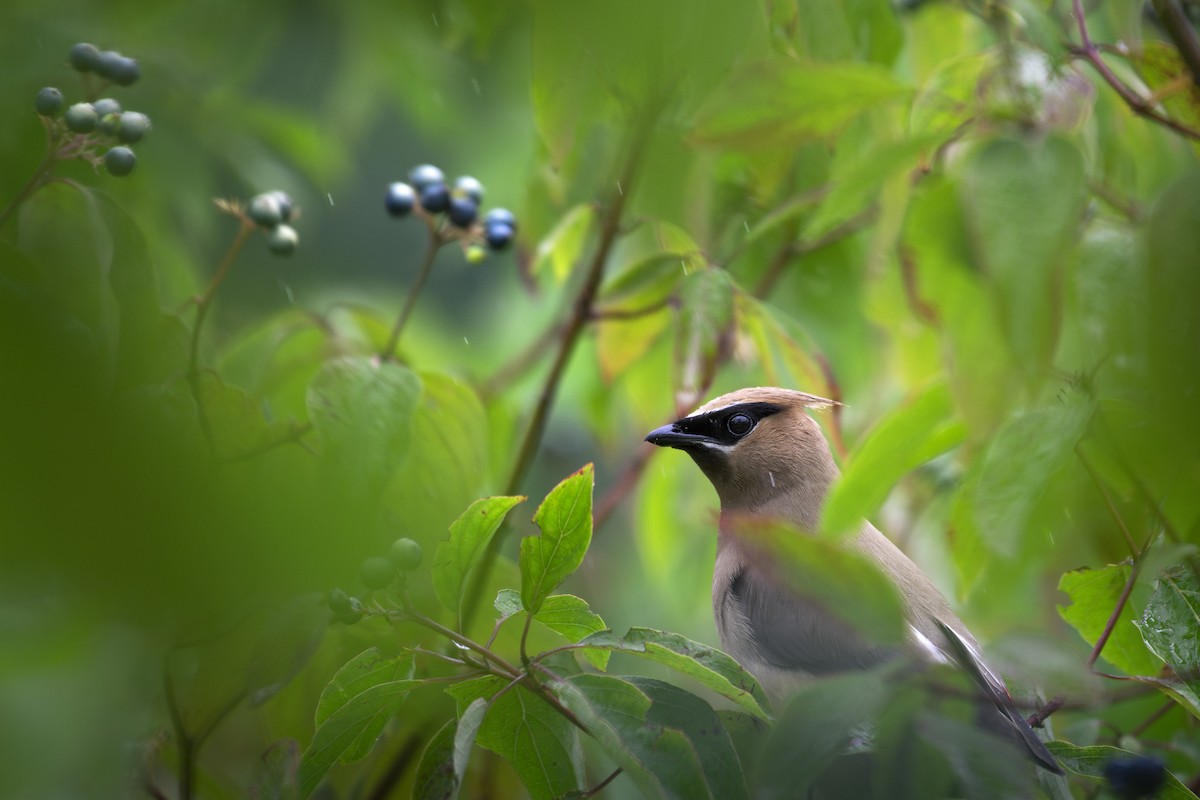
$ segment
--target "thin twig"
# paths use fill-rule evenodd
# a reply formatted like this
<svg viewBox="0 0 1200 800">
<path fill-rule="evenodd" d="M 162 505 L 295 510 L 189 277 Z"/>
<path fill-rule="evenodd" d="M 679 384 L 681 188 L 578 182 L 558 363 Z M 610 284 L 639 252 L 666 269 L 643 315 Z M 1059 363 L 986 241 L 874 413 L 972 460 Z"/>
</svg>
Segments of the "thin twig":
<svg viewBox="0 0 1200 800">
<path fill-rule="evenodd" d="M 47 132 L 48 142 L 47 153 L 40 165 L 31 177 L 24 185 L 10 204 L 0 214 L 0 229 L 4 226 L 17 210 L 44 182 L 57 160 L 57 154 L 50 145 L 49 138 L 49 132 Z"/>
<path fill-rule="evenodd" d="M 401 334 L 415 306 L 417 300 L 431 272 L 438 250 L 445 242 L 433 223 L 429 222 L 429 239 L 418 274 L 386 343 L 380 355 L 383 360 L 393 360 Z"/>
<path fill-rule="evenodd" d="M 1140 553 L 1127 527 L 1118 512 L 1111 498 L 1102 481 L 1089 461 L 1077 445 L 1075 449 L 1077 457 L 1091 477 L 1101 494 L 1110 514 L 1116 522 L 1126 542 L 1132 558 L 1136 559 L 1140 558 Z"/>
<path fill-rule="evenodd" d="M 168 712 L 175 734 L 179 751 L 180 763 L 178 782 L 180 800 L 191 800 L 194 788 L 194 747 L 193 742 L 183 722 L 176 698 L 169 665 L 164 665 L 163 686 Z"/>
<path fill-rule="evenodd" d="M 940 320 L 935 308 L 919 296 L 916 258 L 911 248 L 907 246 L 902 245 L 898 248 L 898 252 L 905 295 L 909 308 L 918 319 L 935 328 L 940 325 Z"/>
<path fill-rule="evenodd" d="M 1130 573 L 1122 591 L 1112 611 L 1100 636 L 1097 640 L 1087 662 L 1088 669 L 1093 669 L 1096 662 L 1112 634 L 1121 614 L 1125 607 L 1138 577 L 1140 561 L 1135 560 L 1132 564 Z"/>
<path fill-rule="evenodd" d="M 623 772 L 623 767 L 618 767 L 593 788 L 585 792 L 581 797 L 588 798 L 593 797 L 605 788 Z"/>
<path fill-rule="evenodd" d="M 1032 728 L 1041 728 L 1046 720 L 1057 711 L 1063 708 L 1066 704 L 1065 698 L 1061 696 L 1055 696 L 1027 718 L 1027 724 Z"/>
<path fill-rule="evenodd" d="M 1138 737 L 1173 709 L 1181 707 L 1174 699 L 1169 699 L 1146 719 L 1129 732 L 1130 736 Z"/>
<path fill-rule="evenodd" d="M 798 241 L 778 251 L 760 281 L 754 292 L 755 297 L 762 298 L 771 293 L 790 262 L 795 258 L 814 253 L 836 243 L 861 230 L 873 223 L 878 213 L 876 208 L 872 206 L 845 220 L 816 238 L 806 241 Z"/>
<path fill-rule="evenodd" d="M 1192 84 L 1200 87 L 1200 42 L 1195 29 L 1177 0 L 1152 0 L 1152 4 L 1163 28 L 1171 39 L 1191 75 Z"/>
</svg>

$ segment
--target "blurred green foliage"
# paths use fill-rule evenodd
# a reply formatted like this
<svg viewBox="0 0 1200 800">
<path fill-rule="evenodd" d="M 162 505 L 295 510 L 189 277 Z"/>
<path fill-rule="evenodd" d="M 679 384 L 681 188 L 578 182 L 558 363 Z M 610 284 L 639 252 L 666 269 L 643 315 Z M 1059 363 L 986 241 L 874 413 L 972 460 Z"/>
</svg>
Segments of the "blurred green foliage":
<svg viewBox="0 0 1200 800">
<path fill-rule="evenodd" d="M 1200 101 L 1176 47 L 1136 2 L 1088 8 L 1090 39 L 1124 46 L 1086 53 L 1071 4 L 773 0 L 727 4 L 454 0 L 392 4 L 10 2 L 0 14 L 0 209 L 9 209 L 46 154 L 33 97 L 50 84 L 76 103 L 89 89 L 65 62 L 70 44 L 86 40 L 139 58 L 142 80 L 109 93 L 154 120 L 129 178 L 66 159 L 0 226 L 0 795 L 16 797 L 156 795 L 295 797 L 300 787 L 330 797 L 479 795 L 551 797 L 596 785 L 622 766 L 604 796 L 786 796 L 798 786 L 783 766 L 807 765 L 804 780 L 831 796 L 1028 796 L 1027 774 L 989 752 L 966 704 L 910 676 L 844 676 L 804 691 L 764 735 L 754 681 L 716 650 L 709 599 L 716 497 L 702 475 L 674 453 L 650 453 L 641 436 L 724 390 L 776 383 L 845 402 L 821 417 L 846 476 L 826 507 L 824 536 L 780 553 L 885 636 L 895 603 L 868 565 L 846 562 L 858 583 L 839 582 L 837 538 L 866 515 L 915 557 L 977 632 L 1020 696 L 1063 695 L 1069 704 L 1052 717 L 1056 753 L 1077 777 L 1041 787 L 1052 798 L 1092 792 L 1113 749 L 1157 754 L 1174 773 L 1163 796 L 1186 797 L 1200 775 L 1196 545 L 1200 540 L 1200 182 L 1196 138 L 1134 112 L 1084 59 L 1099 57 L 1130 90 L 1161 100 L 1154 113 L 1195 133 Z M 426 248 L 424 225 L 384 214 L 384 187 L 426 161 L 483 181 L 487 206 L 516 211 L 519 246 L 470 265 L 455 245 L 443 248 L 393 360 L 379 357 Z M 218 290 L 189 373 L 197 301 L 239 230 L 211 201 L 285 189 L 298 203 L 299 250 L 284 261 L 254 231 Z M 510 688 L 495 672 L 456 683 L 439 627 L 510 658 L 571 646 L 545 660 L 560 683 Z M 403 583 L 424 627 L 360 586 L 357 565 L 403 535 L 421 543 L 426 559 Z M 876 719 L 876 771 L 839 770 L 844 746 L 865 719 Z M 335 585 L 367 599 L 365 621 L 334 623 L 322 596 Z M 516 495 L 546 499 L 532 522 Z"/>
</svg>

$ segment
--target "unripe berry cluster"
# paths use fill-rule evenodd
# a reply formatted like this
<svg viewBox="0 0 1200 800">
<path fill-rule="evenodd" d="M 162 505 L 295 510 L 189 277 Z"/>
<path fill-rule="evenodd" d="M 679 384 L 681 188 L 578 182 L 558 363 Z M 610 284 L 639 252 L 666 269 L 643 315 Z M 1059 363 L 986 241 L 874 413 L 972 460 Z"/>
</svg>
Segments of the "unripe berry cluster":
<svg viewBox="0 0 1200 800">
<path fill-rule="evenodd" d="M 290 196 L 281 190 L 274 190 L 257 195 L 251 199 L 246 211 L 248 217 L 266 232 L 269 250 L 278 255 L 290 255 L 298 244 L 298 235 L 294 228 L 289 224 L 296 215 L 296 208 Z"/>
<path fill-rule="evenodd" d="M 515 216 L 507 209 L 492 209 L 480 221 L 479 214 L 485 191 L 483 185 L 472 176 L 461 176 L 448 186 L 443 171 L 434 165 L 424 164 L 411 169 L 407 182 L 395 182 L 389 185 L 385 198 L 385 207 L 389 214 L 399 218 L 415 213 L 444 228 L 443 219 L 455 237 L 463 240 L 470 260 L 476 261 L 482 258 L 483 251 L 479 243 L 485 243 L 490 249 L 498 251 L 508 246 L 514 237 L 517 229 Z"/>
<path fill-rule="evenodd" d="M 98 166 L 102 161 L 109 174 L 118 177 L 129 175 L 136 167 L 136 156 L 130 145 L 142 140 L 151 129 L 150 118 L 144 113 L 123 109 L 118 101 L 110 97 L 75 103 L 66 108 L 63 94 L 57 87 L 45 87 L 38 92 L 35 101 L 35 110 L 46 121 L 54 141 L 59 144 L 59 158 L 80 157 Z M 113 51 L 101 51 L 92 44 L 78 43 L 71 48 L 68 58 L 71 66 L 82 73 L 94 73 L 108 81 L 123 86 L 131 85 L 141 76 L 137 61 Z M 98 155 L 98 147 L 107 147 L 102 157 Z"/>
<path fill-rule="evenodd" d="M 364 585 L 370 590 L 384 590 L 398 583 L 402 586 L 406 574 L 418 568 L 424 559 L 421 545 L 412 539 L 400 538 L 392 544 L 386 556 L 370 556 L 361 563 L 359 572 Z M 345 624 L 354 624 L 362 618 L 365 608 L 358 598 L 350 596 L 342 589 L 333 589 L 328 596 L 328 604 L 337 619 Z"/>
</svg>

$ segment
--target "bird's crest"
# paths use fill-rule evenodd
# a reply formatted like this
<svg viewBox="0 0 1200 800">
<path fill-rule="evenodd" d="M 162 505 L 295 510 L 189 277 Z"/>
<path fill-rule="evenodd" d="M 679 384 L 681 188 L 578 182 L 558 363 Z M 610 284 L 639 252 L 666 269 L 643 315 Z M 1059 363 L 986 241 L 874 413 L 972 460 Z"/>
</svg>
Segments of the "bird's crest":
<svg viewBox="0 0 1200 800">
<path fill-rule="evenodd" d="M 708 413 L 733 405 L 743 403 L 767 403 L 789 407 L 797 407 L 818 410 L 842 404 L 836 401 L 799 391 L 775 387 L 752 387 L 738 390 L 712 399 L 693 412 L 690 416 Z"/>
</svg>

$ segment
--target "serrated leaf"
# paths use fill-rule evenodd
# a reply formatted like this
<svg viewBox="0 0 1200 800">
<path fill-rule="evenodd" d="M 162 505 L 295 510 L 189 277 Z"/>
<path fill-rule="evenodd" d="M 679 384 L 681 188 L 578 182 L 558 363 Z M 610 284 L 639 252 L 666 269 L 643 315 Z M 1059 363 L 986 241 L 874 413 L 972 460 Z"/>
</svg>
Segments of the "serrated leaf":
<svg viewBox="0 0 1200 800">
<path fill-rule="evenodd" d="M 440 602 L 450 611 L 457 613 L 461 606 L 463 591 L 468 577 L 486 550 L 495 533 L 511 509 L 525 500 L 524 496 L 497 496 L 478 500 L 471 504 L 451 525 L 448 539 L 438 544 L 432 569 L 433 588 Z"/>
<path fill-rule="evenodd" d="M 417 768 L 413 786 L 413 800 L 453 800 L 457 797 L 462 777 L 456 774 L 454 764 L 454 749 L 457 719 L 451 719 L 436 732 L 427 743 Z"/>
<path fill-rule="evenodd" d="M 1116 564 L 1097 569 L 1079 569 L 1064 573 L 1057 588 L 1066 594 L 1071 602 L 1067 605 L 1058 607 L 1059 615 L 1077 631 L 1089 645 L 1094 645 L 1104 630 L 1128 579 L 1131 568 L 1128 564 Z M 1101 654 L 1104 659 L 1130 675 L 1155 675 L 1162 665 L 1145 646 L 1134 624 L 1132 609 L 1127 602 Z"/>
<path fill-rule="evenodd" d="M 847 461 L 842 474 L 831 490 L 824 508 L 820 530 L 822 535 L 833 536 L 857 532 L 860 521 L 876 512 L 900 478 L 920 464 L 958 445 L 965 439 L 966 431 L 961 423 L 947 419 L 953 412 L 949 388 L 943 383 L 937 383 L 879 420 L 855 447 Z"/>
<path fill-rule="evenodd" d="M 552 277 L 558 282 L 565 280 L 577 263 L 587 243 L 591 229 L 595 222 L 596 214 L 594 207 L 589 204 L 583 204 L 575 207 L 562 216 L 553 229 L 538 243 L 532 271 L 535 275 L 549 267 Z"/>
<path fill-rule="evenodd" d="M 698 116 L 692 136 L 702 144 L 747 148 L 768 147 L 794 147 L 800 143 L 832 135 L 861 114 L 909 94 L 909 88 L 896 81 L 888 71 L 872 65 L 850 62 L 807 62 L 780 59 L 747 65 L 736 71 L 705 105 Z"/>
<path fill-rule="evenodd" d="M 1053 477 L 1069 463 L 1076 444 L 1085 432 L 1094 408 L 1094 402 L 1073 394 L 1066 404 L 1019 413 L 1008 420 L 993 438 L 985 458 L 973 499 L 977 524 L 991 550 L 1010 558 L 1021 552 L 1029 527 L 1028 522 L 1037 501 Z"/>
<path fill-rule="evenodd" d="M 509 589 L 502 589 L 498 593 L 493 605 L 502 618 L 507 618 L 524 610 L 521 600 L 520 594 L 517 590 Z"/>
<path fill-rule="evenodd" d="M 770 706 L 758 682 L 731 657 L 721 651 L 691 640 L 678 634 L 646 628 L 634 627 L 620 637 L 610 630 L 594 633 L 579 642 L 585 646 L 633 654 L 665 665 L 696 680 L 721 695 L 731 700 L 760 719 L 769 719 L 766 709 Z"/>
<path fill-rule="evenodd" d="M 541 531 L 540 535 L 527 537 L 521 540 L 519 562 L 522 583 L 521 596 L 523 605 L 526 610 L 536 614 L 547 596 L 567 577 L 579 567 L 590 544 L 592 532 L 592 496 L 594 484 L 593 464 L 588 464 L 571 476 L 563 480 L 549 493 L 535 514 L 534 521 Z"/>
<path fill-rule="evenodd" d="M 454 684 L 445 691 L 457 700 L 460 716 L 477 700 L 490 701 L 474 742 L 510 761 L 533 798 L 555 798 L 582 785 L 581 755 L 576 729 L 563 715 L 523 686 L 513 687 L 500 696 L 495 696 L 509 683 L 493 676 L 485 676 Z"/>
<path fill-rule="evenodd" d="M 797 797 L 831 760 L 843 751 L 853 736 L 881 709 L 891 689 L 885 681 L 887 668 L 850 673 L 806 683 L 791 697 L 761 748 L 757 772 L 759 796 L 771 798 Z"/>
<path fill-rule="evenodd" d="M 704 775 L 698 754 L 689 739 L 681 732 L 648 719 L 654 702 L 645 691 L 627 680 L 606 675 L 581 675 L 554 685 L 555 692 L 566 706 L 580 719 L 608 756 L 626 771 L 647 798 L 714 798 Z"/>
<path fill-rule="evenodd" d="M 1045 743 L 1064 768 L 1075 774 L 1104 781 L 1104 769 L 1113 758 L 1134 757 L 1138 754 L 1115 747 L 1103 745 L 1079 746 L 1063 741 L 1053 741 Z M 1159 792 L 1154 795 L 1155 800 L 1195 800 L 1196 796 L 1183 785 L 1173 774 L 1168 771 L 1166 783 Z"/>
<path fill-rule="evenodd" d="M 318 728 L 336 712 L 364 691 L 378 684 L 411 679 L 414 671 L 414 658 L 412 654 L 396 656 L 384 656 L 375 646 L 356 656 L 340 668 L 323 690 L 315 711 L 314 723 Z"/>
<path fill-rule="evenodd" d="M 422 682 L 417 680 L 400 680 L 376 684 L 355 696 L 331 714 L 316 730 L 312 742 L 302 757 L 299 774 L 300 793 L 302 797 L 309 797 L 335 763 L 349 763 L 366 757 L 388 721 L 404 704 L 410 690 Z"/>
<path fill-rule="evenodd" d="M 606 625 L 600 616 L 591 610 L 587 602 L 581 598 L 566 593 L 547 597 L 541 609 L 534 617 L 534 621 L 554 631 L 573 643 L 578 642 L 589 635 L 606 629 Z M 599 669 L 606 669 L 609 658 L 609 652 L 601 650 L 585 649 L 582 654 L 586 659 Z"/>
<path fill-rule="evenodd" d="M 410 423 L 421 392 L 421 383 L 413 372 L 399 364 L 366 357 L 345 357 L 328 362 L 315 377 L 308 391 L 309 417 L 322 442 L 324 457 L 339 479 L 351 483 L 362 483 L 370 489 L 380 488 L 400 466 L 409 449 Z"/>
</svg>

